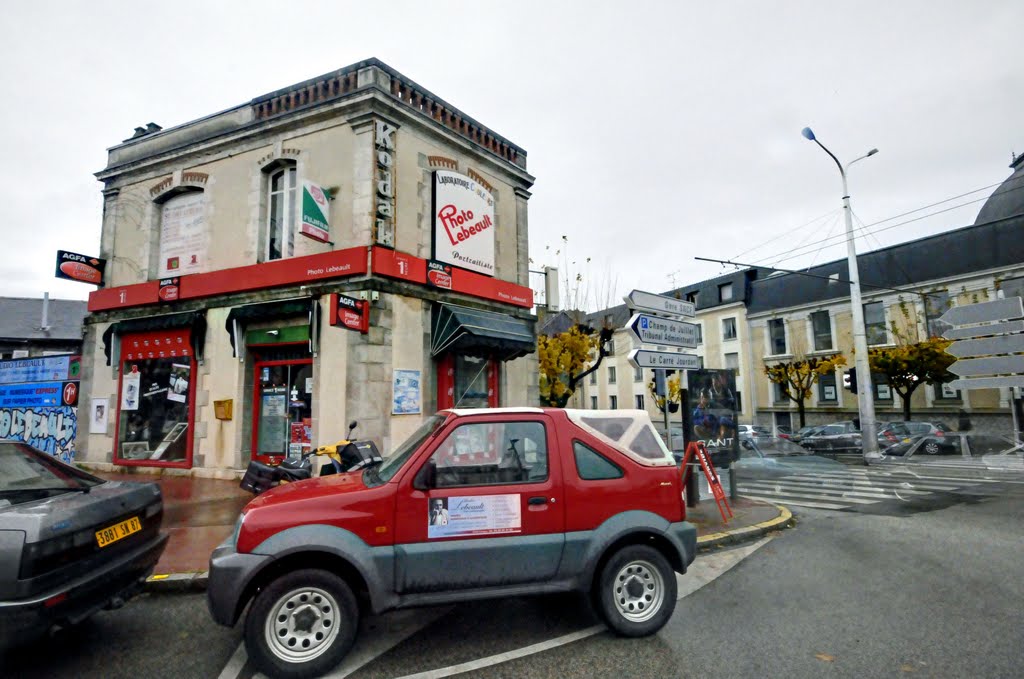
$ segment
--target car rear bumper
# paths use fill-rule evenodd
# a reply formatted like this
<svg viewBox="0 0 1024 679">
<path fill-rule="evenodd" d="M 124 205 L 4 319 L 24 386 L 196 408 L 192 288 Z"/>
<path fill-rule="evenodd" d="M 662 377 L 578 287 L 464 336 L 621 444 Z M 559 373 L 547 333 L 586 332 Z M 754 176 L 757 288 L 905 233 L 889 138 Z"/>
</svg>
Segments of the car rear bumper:
<svg viewBox="0 0 1024 679">
<path fill-rule="evenodd" d="M 0 648 L 17 644 L 39 636 L 56 626 L 76 624 L 102 608 L 119 606 L 140 590 L 146 578 L 151 574 L 166 546 L 168 535 L 162 532 L 147 542 L 96 569 L 32 597 L 0 602 Z"/>
</svg>

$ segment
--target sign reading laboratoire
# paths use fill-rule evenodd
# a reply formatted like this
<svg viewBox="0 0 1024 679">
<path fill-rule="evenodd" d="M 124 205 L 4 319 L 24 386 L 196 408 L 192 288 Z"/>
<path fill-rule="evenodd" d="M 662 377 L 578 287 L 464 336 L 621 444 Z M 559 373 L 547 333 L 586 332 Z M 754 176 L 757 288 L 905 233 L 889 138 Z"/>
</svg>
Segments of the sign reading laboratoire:
<svg viewBox="0 0 1024 679">
<path fill-rule="evenodd" d="M 504 495 L 464 496 L 441 498 L 435 497 L 428 500 L 427 506 L 428 538 L 444 538 L 462 536 L 496 535 L 522 532 L 521 509 L 520 494 L 502 494 Z"/>
<path fill-rule="evenodd" d="M 55 277 L 98 285 L 102 285 L 105 270 L 106 260 L 67 251 L 57 250 Z"/>
<path fill-rule="evenodd" d="M 494 200 L 491 194 L 478 182 L 467 176 L 449 171 L 435 170 L 434 178 L 434 259 L 455 266 L 491 276 L 495 274 Z"/>
<path fill-rule="evenodd" d="M 329 201 L 330 197 L 327 191 L 320 186 L 304 179 L 302 183 L 302 191 L 300 233 L 308 237 L 321 242 L 328 242 L 330 238 L 329 213 Z"/>
<path fill-rule="evenodd" d="M 163 204 L 161 214 L 159 260 L 159 278 L 168 278 L 180 275 L 204 272 L 206 267 L 205 257 L 209 247 L 209 235 L 205 215 L 205 197 L 203 191 L 193 191 L 173 197 Z"/>
<path fill-rule="evenodd" d="M 632 290 L 624 299 L 630 309 L 649 312 L 662 315 L 685 318 L 693 318 L 695 314 L 695 305 L 691 302 L 670 297 L 636 290 Z"/>
<path fill-rule="evenodd" d="M 681 321 L 677 321 L 644 314 L 634 314 L 628 322 L 627 327 L 640 343 L 689 348 L 693 348 L 698 345 L 697 336 L 697 325 Z"/>
<path fill-rule="evenodd" d="M 961 378 L 950 383 L 951 388 L 972 389 L 1024 386 L 1024 339 L 1018 319 L 1024 317 L 1024 303 L 1019 296 L 1000 300 L 950 308 L 939 320 L 961 326 L 944 332 L 944 337 L 957 340 L 945 351 L 959 359 L 949 367 L 949 371 Z"/>
<path fill-rule="evenodd" d="M 637 349 L 633 349 L 628 355 L 628 359 L 631 365 L 636 368 L 645 368 L 679 370 L 697 370 L 701 368 L 703 363 L 702 358 L 696 355 L 668 352 L 660 352 Z"/>
</svg>

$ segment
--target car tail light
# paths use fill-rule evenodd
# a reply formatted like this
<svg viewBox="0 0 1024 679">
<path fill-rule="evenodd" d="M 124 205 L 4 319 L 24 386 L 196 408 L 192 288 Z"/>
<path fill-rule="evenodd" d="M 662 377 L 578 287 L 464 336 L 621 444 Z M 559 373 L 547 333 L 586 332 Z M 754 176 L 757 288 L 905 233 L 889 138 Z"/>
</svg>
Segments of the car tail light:
<svg viewBox="0 0 1024 679">
<path fill-rule="evenodd" d="M 68 599 L 68 594 L 64 592 L 48 599 L 44 600 L 44 607 L 48 608 L 56 606 Z"/>
<path fill-rule="evenodd" d="M 940 430 L 936 430 L 934 434 L 936 437 L 940 438 L 944 437 L 944 432 L 943 432 Z"/>
</svg>

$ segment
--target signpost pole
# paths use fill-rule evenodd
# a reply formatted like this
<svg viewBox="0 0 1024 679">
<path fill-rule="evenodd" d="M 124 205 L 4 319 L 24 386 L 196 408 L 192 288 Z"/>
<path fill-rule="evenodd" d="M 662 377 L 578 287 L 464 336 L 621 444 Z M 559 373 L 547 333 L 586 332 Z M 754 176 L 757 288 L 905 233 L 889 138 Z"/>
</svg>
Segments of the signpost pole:
<svg viewBox="0 0 1024 679">
<path fill-rule="evenodd" d="M 681 392 L 681 402 L 680 409 L 683 413 L 681 418 L 683 430 L 684 449 L 687 449 L 693 441 L 691 433 L 692 431 L 692 418 L 690 408 L 689 410 L 688 390 L 683 389 Z M 696 474 L 686 468 L 686 463 L 684 459 L 683 475 L 686 481 L 685 493 L 686 491 L 687 506 L 691 508 L 698 506 L 700 498 L 699 495 L 699 480 Z M 690 471 L 689 475 L 686 471 Z"/>
</svg>

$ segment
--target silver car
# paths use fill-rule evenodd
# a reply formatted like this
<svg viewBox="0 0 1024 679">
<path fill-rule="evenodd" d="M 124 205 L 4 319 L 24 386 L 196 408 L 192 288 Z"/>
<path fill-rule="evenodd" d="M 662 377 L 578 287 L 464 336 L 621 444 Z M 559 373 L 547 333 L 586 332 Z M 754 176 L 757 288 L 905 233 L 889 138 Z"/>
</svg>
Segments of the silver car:
<svg viewBox="0 0 1024 679">
<path fill-rule="evenodd" d="M 135 593 L 153 570 L 166 545 L 167 535 L 160 531 L 163 512 L 162 494 L 157 484 L 107 481 L 84 472 L 20 442 L 0 440 L 0 651 L 48 632 L 52 628 L 76 624 L 102 608 L 117 608 Z"/>
</svg>

